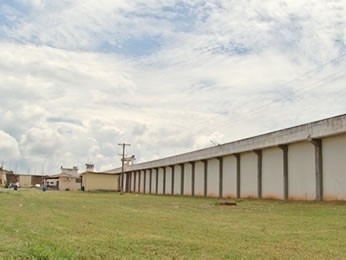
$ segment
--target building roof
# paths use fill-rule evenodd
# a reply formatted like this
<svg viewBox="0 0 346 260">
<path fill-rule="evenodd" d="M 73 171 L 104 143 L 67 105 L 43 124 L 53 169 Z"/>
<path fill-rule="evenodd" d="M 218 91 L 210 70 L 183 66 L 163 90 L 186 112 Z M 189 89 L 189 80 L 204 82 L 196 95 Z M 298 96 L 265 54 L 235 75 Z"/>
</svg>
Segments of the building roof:
<svg viewBox="0 0 346 260">
<path fill-rule="evenodd" d="M 45 179 L 56 179 L 60 177 L 64 177 L 79 178 L 80 176 L 79 174 L 67 173 L 61 173 L 54 175 L 44 176 Z"/>
<path fill-rule="evenodd" d="M 155 168 L 163 167 L 195 161 L 199 161 L 213 158 L 252 151 L 272 147 L 311 140 L 325 137 L 338 135 L 346 133 L 346 114 L 337 116 L 313 122 L 268 133 L 216 146 L 169 157 L 128 166 L 125 167 L 125 172 Z M 116 173 L 121 173 L 122 168 L 116 168 L 105 172 Z"/>
<path fill-rule="evenodd" d="M 88 171 L 84 172 L 80 174 L 81 176 L 86 174 L 90 174 L 103 175 L 118 175 L 121 173 L 106 172 L 97 172 L 91 171 Z"/>
</svg>

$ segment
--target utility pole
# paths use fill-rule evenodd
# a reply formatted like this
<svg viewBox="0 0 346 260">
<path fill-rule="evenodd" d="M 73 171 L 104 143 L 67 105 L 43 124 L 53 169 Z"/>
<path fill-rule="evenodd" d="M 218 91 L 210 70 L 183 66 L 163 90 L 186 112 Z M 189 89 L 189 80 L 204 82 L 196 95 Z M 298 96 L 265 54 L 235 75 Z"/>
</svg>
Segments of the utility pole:
<svg viewBox="0 0 346 260">
<path fill-rule="evenodd" d="M 124 171 L 125 155 L 125 148 L 126 146 L 130 146 L 130 144 L 122 143 L 117 145 L 122 146 L 122 156 L 121 154 L 122 158 L 121 160 L 122 164 L 122 167 L 120 179 L 120 189 L 122 193 L 124 190 Z"/>
<path fill-rule="evenodd" d="M 3 169 L 5 168 L 3 168 L 5 163 L 9 162 L 7 161 L 1 161 L 1 169 L 5 170 Z"/>
</svg>

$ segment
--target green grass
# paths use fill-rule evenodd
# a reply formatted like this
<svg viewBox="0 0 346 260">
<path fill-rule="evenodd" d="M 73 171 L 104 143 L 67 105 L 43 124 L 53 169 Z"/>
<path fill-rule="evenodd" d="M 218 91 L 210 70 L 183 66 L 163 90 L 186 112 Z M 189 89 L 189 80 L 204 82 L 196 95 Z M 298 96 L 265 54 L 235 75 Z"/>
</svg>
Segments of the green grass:
<svg viewBox="0 0 346 260">
<path fill-rule="evenodd" d="M 120 195 L 116 193 L 92 193 L 26 190 L 0 192 L 0 258 L 35 258 L 40 259 L 49 258 L 108 259 L 112 258 L 203 259 L 262 259 L 346 259 L 346 203 L 289 202 L 246 200 L 238 202 L 237 206 L 222 206 L 216 205 L 217 200 L 200 198 L 151 196 L 130 194 Z"/>
</svg>

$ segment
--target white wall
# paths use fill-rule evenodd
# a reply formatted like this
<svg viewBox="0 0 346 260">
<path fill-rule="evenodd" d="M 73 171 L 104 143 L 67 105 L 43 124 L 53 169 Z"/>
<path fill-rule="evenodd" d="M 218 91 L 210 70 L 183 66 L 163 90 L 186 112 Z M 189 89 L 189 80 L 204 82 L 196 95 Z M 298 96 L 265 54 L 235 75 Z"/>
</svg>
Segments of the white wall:
<svg viewBox="0 0 346 260">
<path fill-rule="evenodd" d="M 219 195 L 219 161 L 216 159 L 210 159 L 212 160 L 208 160 L 208 166 L 207 185 L 207 195 L 211 197 L 218 197 Z"/>
<path fill-rule="evenodd" d="M 89 172 L 84 174 L 82 180 L 85 191 L 117 191 L 119 190 L 118 183 L 119 179 L 118 181 L 119 176 L 103 174 L 97 174 Z"/>
<path fill-rule="evenodd" d="M 136 183 L 135 192 L 139 193 L 137 192 L 139 192 L 139 188 L 140 176 L 140 171 L 137 171 L 136 174 Z"/>
<path fill-rule="evenodd" d="M 233 156 L 225 156 L 223 160 L 223 197 L 226 197 L 235 198 L 237 194 L 237 186 L 236 171 L 237 167 L 236 162 L 236 158 Z"/>
<path fill-rule="evenodd" d="M 184 195 L 192 195 L 192 165 L 189 163 L 185 163 L 184 166 Z"/>
<path fill-rule="evenodd" d="M 241 184 L 241 194 L 240 194 L 242 198 L 247 198 L 249 197 L 256 198 L 258 197 L 258 193 L 257 166 L 257 155 L 253 152 L 249 152 L 245 153 L 240 154 L 240 172 L 241 178 L 240 176 Z"/>
<path fill-rule="evenodd" d="M 127 176 L 126 174 L 123 174 L 123 178 L 120 178 L 121 183 L 122 181 L 122 186 L 119 187 L 124 189 L 123 190 L 123 192 L 126 188 Z"/>
<path fill-rule="evenodd" d="M 316 138 L 340 134 L 345 134 L 346 130 L 346 115 L 342 115 L 335 117 L 329 118 L 290 128 L 285 129 L 237 141 L 223 144 L 218 146 L 214 146 L 209 148 L 182 154 L 174 156 L 143 163 L 131 165 L 126 169 L 130 171 L 147 168 L 153 168 L 176 164 L 185 163 L 191 161 L 204 160 L 210 158 L 214 158 L 222 156 L 226 156 L 230 154 L 241 153 L 277 146 L 283 144 L 302 142 L 306 141 L 307 137 Z M 118 173 L 121 169 L 117 168 L 117 169 L 109 170 L 114 173 Z"/>
<path fill-rule="evenodd" d="M 163 175 L 164 171 L 163 173 L 163 168 L 159 168 L 158 173 L 158 194 L 163 194 L 163 182 L 164 180 Z"/>
<path fill-rule="evenodd" d="M 174 194 L 179 195 L 181 194 L 181 166 L 179 165 L 175 165 L 175 169 L 174 182 Z"/>
<path fill-rule="evenodd" d="M 143 193 L 144 193 L 144 175 L 145 171 L 143 170 L 139 171 L 141 172 L 140 177 L 140 192 Z"/>
<path fill-rule="evenodd" d="M 171 184 L 172 186 L 172 168 L 170 167 L 166 167 L 166 181 L 165 194 L 167 195 L 171 195 L 172 193 Z"/>
<path fill-rule="evenodd" d="M 151 190 L 151 194 L 156 194 L 156 183 L 157 177 L 156 179 L 157 173 L 157 169 L 152 169 L 152 181 Z"/>
<path fill-rule="evenodd" d="M 292 144 L 288 146 L 288 180 L 289 199 L 308 200 L 314 200 L 316 196 L 315 187 L 316 187 L 315 176 L 314 147 L 311 143 L 305 142 L 301 142 L 303 143 Z"/>
<path fill-rule="evenodd" d="M 316 193 L 315 166 L 315 158 L 314 146 L 306 141 L 308 137 L 314 139 L 323 138 L 323 165 L 324 179 L 323 186 L 325 199 L 346 199 L 345 189 L 346 179 L 344 171 L 346 164 L 344 157 L 345 152 L 346 126 L 346 114 L 282 130 L 237 141 L 228 143 L 222 145 L 143 163 L 132 165 L 127 168 L 128 172 L 151 168 L 164 167 L 168 165 L 186 163 L 190 161 L 196 161 L 195 195 L 204 195 L 204 172 L 202 160 L 210 160 L 208 180 L 209 184 L 208 194 L 219 193 L 213 173 L 215 165 L 210 158 L 225 156 L 224 169 L 223 193 L 226 197 L 228 193 L 235 196 L 236 190 L 236 170 L 235 159 L 228 154 L 241 154 L 241 197 L 257 197 L 258 192 L 257 169 L 257 155 L 251 151 L 263 149 L 262 193 L 263 197 L 276 197 L 283 198 L 283 174 L 281 150 L 274 148 L 280 145 L 288 145 L 288 191 L 290 199 L 315 199 Z M 180 195 L 180 167 L 176 165 L 176 193 Z M 114 173 L 120 173 L 121 167 L 108 171 Z M 184 190 L 189 184 L 184 181 Z M 167 185 L 167 192 L 171 186 Z"/>
<path fill-rule="evenodd" d="M 266 149 L 262 151 L 262 198 L 280 199 L 284 199 L 284 188 L 283 165 L 283 151 L 279 148 L 274 148 Z"/>
<path fill-rule="evenodd" d="M 324 184 L 323 186 L 324 196 L 323 196 L 325 200 L 346 200 L 346 135 L 342 135 L 340 136 L 332 137 L 324 139 L 322 144 L 323 154 L 323 180 Z"/>
<path fill-rule="evenodd" d="M 135 182 L 135 176 L 136 172 L 132 172 L 131 175 L 130 181 L 131 181 L 130 187 L 130 191 L 134 192 L 135 190 L 135 186 L 134 188 Z"/>
<path fill-rule="evenodd" d="M 130 191 L 133 192 L 135 191 L 135 186 L 134 188 L 135 182 L 135 176 L 136 172 L 132 172 L 131 174 L 131 178 Z"/>
<path fill-rule="evenodd" d="M 145 193 L 148 194 L 150 193 L 149 186 L 150 188 L 149 184 L 150 186 L 150 171 L 148 170 L 146 170 L 146 174 L 145 189 Z"/>
<path fill-rule="evenodd" d="M 195 165 L 195 195 L 198 196 L 204 196 L 204 163 L 200 161 L 197 161 Z"/>
</svg>

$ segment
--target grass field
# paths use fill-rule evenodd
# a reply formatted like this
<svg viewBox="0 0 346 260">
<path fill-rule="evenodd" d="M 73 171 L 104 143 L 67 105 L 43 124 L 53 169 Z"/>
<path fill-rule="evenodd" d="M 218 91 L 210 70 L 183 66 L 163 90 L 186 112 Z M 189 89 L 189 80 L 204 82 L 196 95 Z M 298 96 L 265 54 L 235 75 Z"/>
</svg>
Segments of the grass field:
<svg viewBox="0 0 346 260">
<path fill-rule="evenodd" d="M 151 196 L 145 195 L 105 193 L 59 192 L 53 191 L 43 192 L 38 190 L 0 191 L 0 258 L 69 258 L 95 259 L 113 258 L 202 259 L 238 258 L 249 259 L 289 259 L 346 259 L 346 203 L 332 203 L 263 201 L 249 200 L 239 201 L 236 206 L 222 206 L 216 205 L 217 200 L 200 198 Z"/>
</svg>

